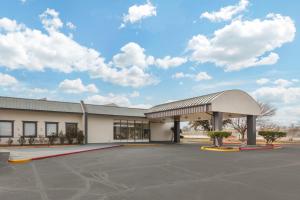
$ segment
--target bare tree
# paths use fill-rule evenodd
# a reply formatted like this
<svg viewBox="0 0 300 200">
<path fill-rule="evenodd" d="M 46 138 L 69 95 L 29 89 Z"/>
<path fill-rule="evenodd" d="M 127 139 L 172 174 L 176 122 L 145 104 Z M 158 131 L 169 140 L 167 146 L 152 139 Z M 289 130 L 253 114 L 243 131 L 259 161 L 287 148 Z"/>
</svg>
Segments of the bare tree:
<svg viewBox="0 0 300 200">
<path fill-rule="evenodd" d="M 257 120 L 257 124 L 261 127 L 266 127 L 269 125 L 267 124 L 271 125 L 271 123 L 267 123 L 267 120 L 271 117 L 275 115 L 277 109 L 270 104 L 268 103 L 258 102 L 258 103 L 260 107 L 260 116 L 258 116 Z M 232 128 L 238 132 L 241 136 L 241 140 L 243 141 L 245 140 L 245 136 L 247 129 L 247 122 L 245 117 L 241 118 L 236 118 L 231 120 L 231 124 Z M 272 126 L 273 128 L 273 123 Z"/>
</svg>

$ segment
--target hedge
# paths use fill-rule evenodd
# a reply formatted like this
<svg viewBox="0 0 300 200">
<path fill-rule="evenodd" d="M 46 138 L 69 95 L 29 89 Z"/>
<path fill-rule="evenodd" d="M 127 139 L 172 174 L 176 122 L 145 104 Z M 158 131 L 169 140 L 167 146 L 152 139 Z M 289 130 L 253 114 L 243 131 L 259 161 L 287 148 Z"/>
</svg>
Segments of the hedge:
<svg viewBox="0 0 300 200">
<path fill-rule="evenodd" d="M 267 144 L 273 143 L 275 141 L 279 138 L 284 137 L 286 136 L 286 132 L 274 131 L 259 131 L 258 134 L 263 137 L 266 141 Z"/>
</svg>

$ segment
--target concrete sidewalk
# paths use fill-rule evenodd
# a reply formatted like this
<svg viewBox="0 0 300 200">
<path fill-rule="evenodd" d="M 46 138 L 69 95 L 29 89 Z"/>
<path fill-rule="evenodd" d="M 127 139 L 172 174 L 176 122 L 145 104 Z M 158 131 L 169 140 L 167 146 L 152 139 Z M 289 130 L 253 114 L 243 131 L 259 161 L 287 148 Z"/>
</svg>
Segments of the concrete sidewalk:
<svg viewBox="0 0 300 200">
<path fill-rule="evenodd" d="M 109 148 L 117 147 L 121 145 L 111 144 L 95 144 L 93 145 L 80 145 L 76 146 L 48 147 L 37 148 L 31 147 L 21 148 L 15 147 L 17 148 L 12 148 L 2 149 L 2 151 L 5 151 L 10 152 L 9 161 L 13 162 L 16 161 L 26 161 L 35 160 L 52 157 L 61 156 L 71 154 L 84 152 L 98 150 Z"/>
</svg>

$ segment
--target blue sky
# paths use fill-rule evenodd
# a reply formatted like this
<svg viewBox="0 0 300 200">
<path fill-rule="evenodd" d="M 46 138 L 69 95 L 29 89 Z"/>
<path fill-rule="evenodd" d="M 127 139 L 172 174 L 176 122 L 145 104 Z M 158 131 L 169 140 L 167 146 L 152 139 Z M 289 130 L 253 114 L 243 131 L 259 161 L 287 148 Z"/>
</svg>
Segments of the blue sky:
<svg viewBox="0 0 300 200">
<path fill-rule="evenodd" d="M 82 0 L 75 1 L 2 0 L 0 10 L 0 95 L 35 98 L 44 98 L 69 101 L 84 100 L 91 103 L 105 104 L 111 102 L 124 106 L 145 107 L 173 100 L 196 96 L 228 89 L 243 89 L 259 100 L 270 103 L 279 108 L 274 121 L 282 123 L 299 123 L 300 115 L 300 74 L 298 54 L 300 46 L 298 30 L 300 3 L 295 0 L 288 1 L 264 0 L 204 0 L 194 1 L 174 0 L 130 1 L 116 0 L 112 1 Z"/>
</svg>

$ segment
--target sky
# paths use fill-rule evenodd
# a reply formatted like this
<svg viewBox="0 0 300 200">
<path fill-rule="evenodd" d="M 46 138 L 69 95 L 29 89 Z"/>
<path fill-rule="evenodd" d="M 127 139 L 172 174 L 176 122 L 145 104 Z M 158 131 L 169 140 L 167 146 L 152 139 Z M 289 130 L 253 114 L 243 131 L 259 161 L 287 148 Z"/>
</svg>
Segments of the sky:
<svg viewBox="0 0 300 200">
<path fill-rule="evenodd" d="M 300 2 L 295 0 L 284 1 L 272 0 L 187 0 L 139 0 L 133 1 L 115 0 L 109 1 L 87 0 L 2 0 L 0 10 L 0 96 L 32 98 L 44 98 L 63 101 L 76 101 L 83 100 L 87 103 L 100 104 L 114 103 L 120 106 L 147 108 L 157 104 L 230 89 L 240 89 L 246 91 L 257 100 L 277 107 L 277 114 L 273 119 L 275 123 L 286 125 L 292 124 L 300 124 L 300 63 L 299 59 L 300 43 L 297 30 L 300 18 Z"/>
</svg>

